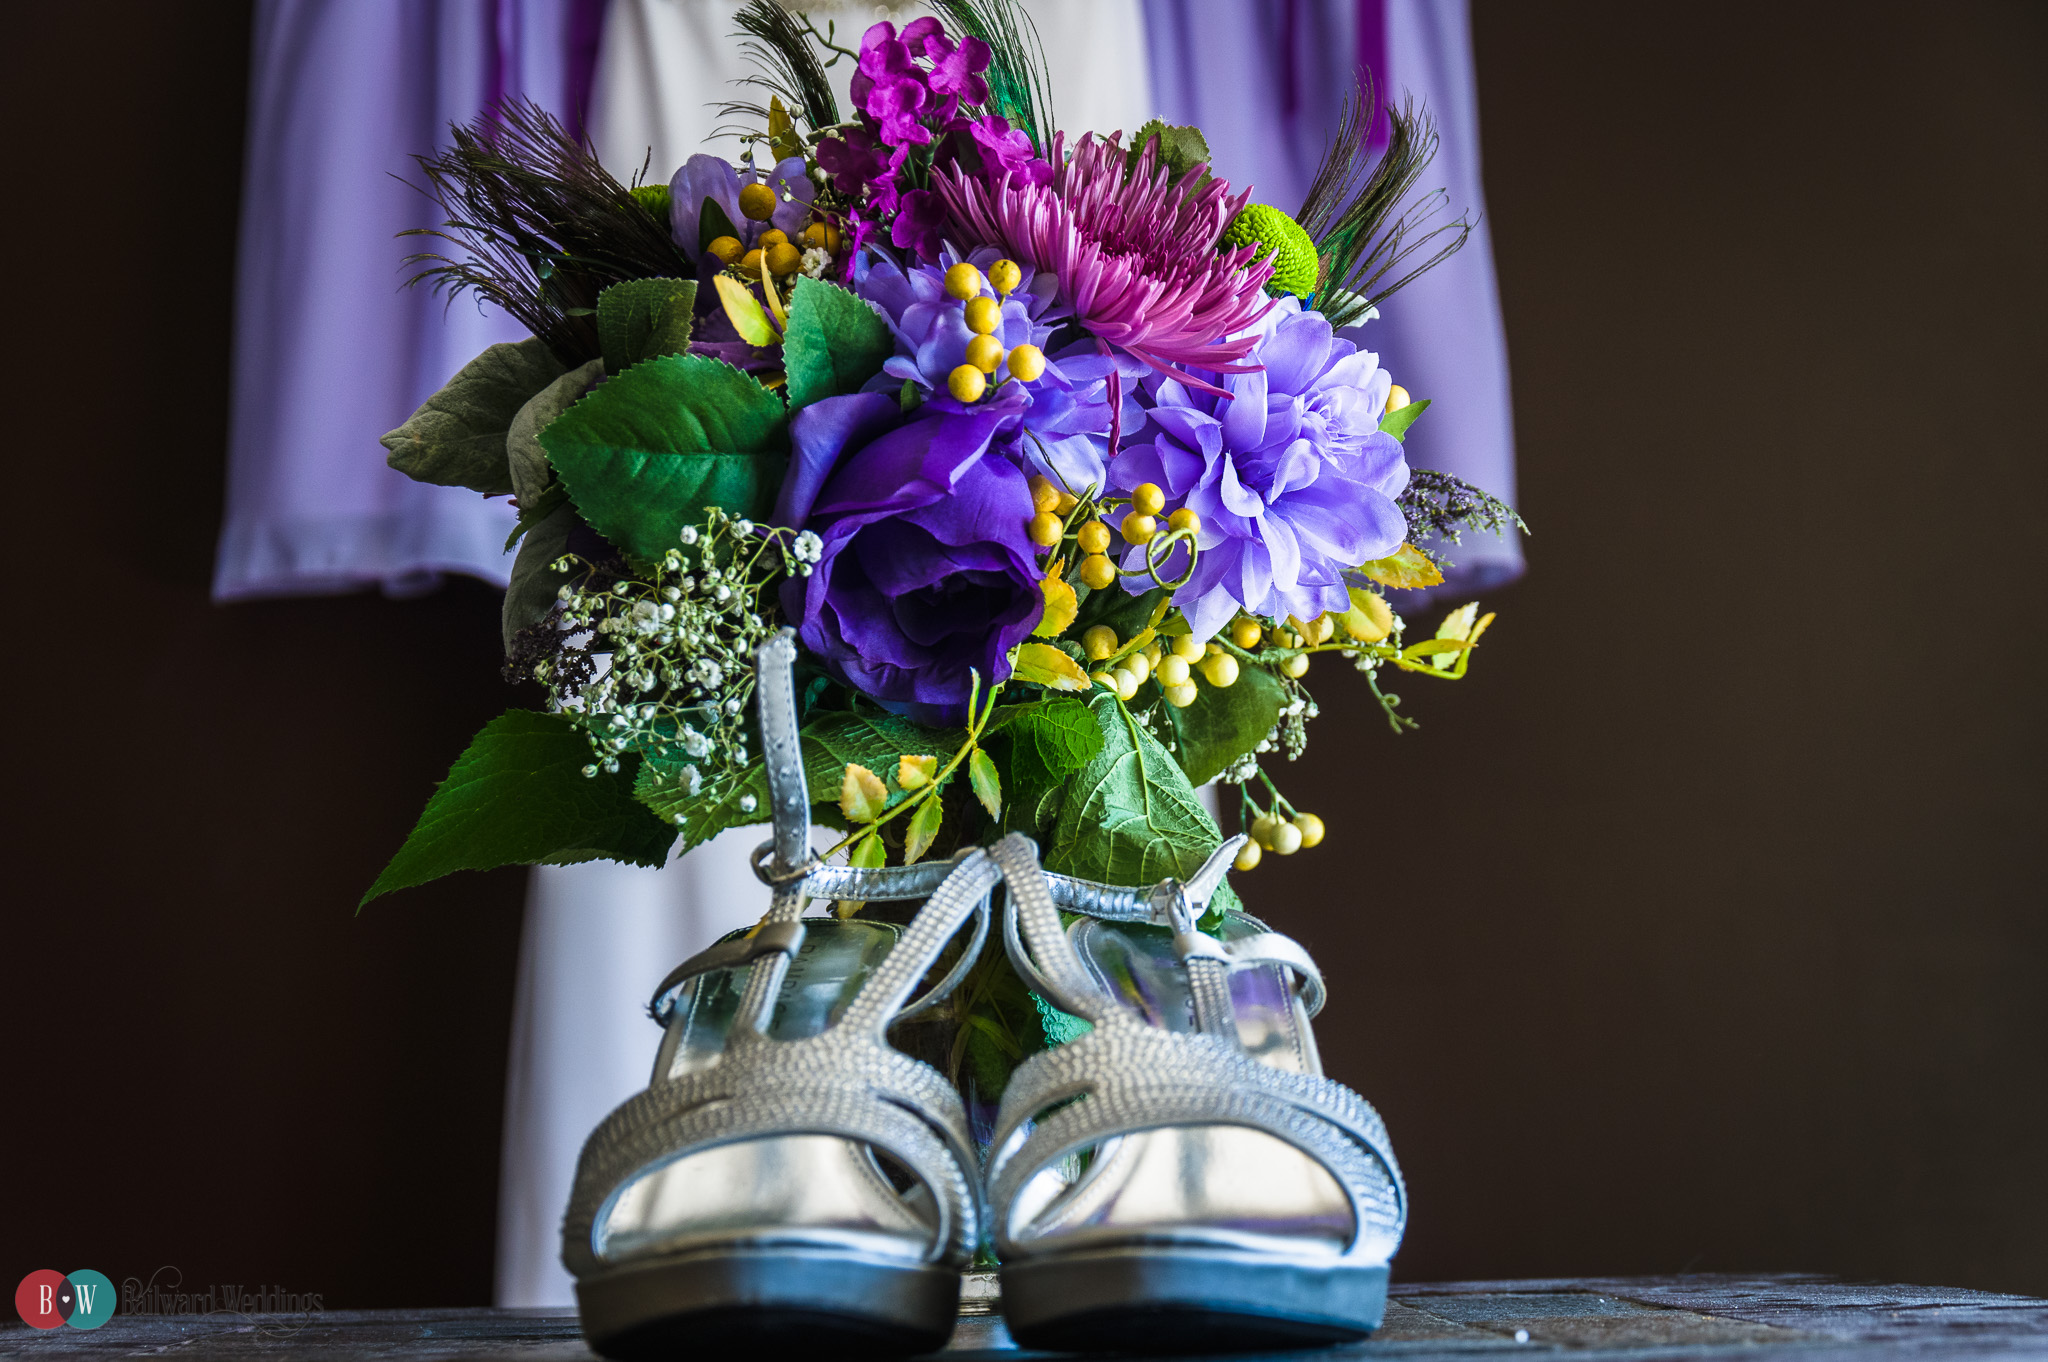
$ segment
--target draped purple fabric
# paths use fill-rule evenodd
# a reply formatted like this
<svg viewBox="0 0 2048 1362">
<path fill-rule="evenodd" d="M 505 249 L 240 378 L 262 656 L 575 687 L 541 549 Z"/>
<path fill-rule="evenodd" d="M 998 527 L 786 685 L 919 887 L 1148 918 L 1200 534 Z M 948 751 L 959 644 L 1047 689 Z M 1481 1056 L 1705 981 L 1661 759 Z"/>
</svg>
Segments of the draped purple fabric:
<svg viewBox="0 0 2048 1362">
<path fill-rule="evenodd" d="M 1395 295 L 1351 338 L 1374 352 L 1412 394 L 1436 401 L 1407 437 L 1412 464 L 1452 472 L 1511 501 L 1515 499 L 1513 428 L 1507 359 L 1480 172 L 1480 140 L 1469 19 L 1464 0 L 1144 0 L 1155 100 L 1167 121 L 1199 125 L 1211 145 L 1216 171 L 1237 186 L 1255 185 L 1255 198 L 1292 212 L 1301 204 L 1335 126 L 1340 92 L 1352 87 L 1359 62 L 1373 63 L 1374 87 L 1397 98 L 1410 94 L 1436 117 L 1442 145 L 1419 187 L 1447 189 L 1451 216 L 1466 211 L 1477 225 L 1463 250 Z M 1455 564 L 1437 595 L 1480 591 L 1521 575 L 1521 545 L 1481 533 L 1448 550 Z"/>
<path fill-rule="evenodd" d="M 402 287 L 402 258 L 422 245 L 397 233 L 439 220 L 409 156 L 445 143 L 448 123 L 469 120 L 495 99 L 524 96 L 576 122 L 589 95 L 604 0 L 259 0 L 255 14 L 238 272 L 229 488 L 213 591 L 218 599 L 341 591 L 374 584 L 395 592 L 423 589 L 449 570 L 503 582 L 510 565 L 502 545 L 513 518 L 504 501 L 486 502 L 469 491 L 418 485 L 386 467 L 378 440 L 484 346 L 524 335 L 516 322 Z"/>
</svg>

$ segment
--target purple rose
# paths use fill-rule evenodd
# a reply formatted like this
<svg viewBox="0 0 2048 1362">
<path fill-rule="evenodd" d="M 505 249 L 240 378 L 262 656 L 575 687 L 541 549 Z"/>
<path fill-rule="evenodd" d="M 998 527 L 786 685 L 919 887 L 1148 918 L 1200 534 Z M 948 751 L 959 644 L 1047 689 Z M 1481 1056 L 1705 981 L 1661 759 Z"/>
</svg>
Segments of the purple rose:
<svg viewBox="0 0 2048 1362">
<path fill-rule="evenodd" d="M 949 724 L 963 721 L 972 668 L 988 684 L 1008 676 L 1007 652 L 1027 637 L 1044 609 L 1034 552 L 1025 530 L 1035 508 L 1024 473 L 992 445 L 1008 414 L 932 402 L 905 419 L 895 398 L 878 393 L 826 398 L 799 411 L 791 421 L 792 461 L 775 509 L 774 523 L 819 534 L 823 550 L 809 577 L 790 578 L 782 588 L 782 605 L 804 645 L 844 682 L 919 722 Z"/>
</svg>

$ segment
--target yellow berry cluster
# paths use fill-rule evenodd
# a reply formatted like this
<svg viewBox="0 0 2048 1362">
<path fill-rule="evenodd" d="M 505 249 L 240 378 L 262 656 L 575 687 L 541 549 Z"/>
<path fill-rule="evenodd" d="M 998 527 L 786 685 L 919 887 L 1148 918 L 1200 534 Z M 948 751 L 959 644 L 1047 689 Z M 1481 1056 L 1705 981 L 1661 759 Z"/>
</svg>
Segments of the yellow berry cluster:
<svg viewBox="0 0 2048 1362">
<path fill-rule="evenodd" d="M 1315 814 L 1290 811 L 1292 818 L 1284 818 L 1274 811 L 1255 817 L 1248 830 L 1251 839 L 1240 851 L 1233 864 L 1238 871 L 1248 871 L 1260 864 L 1265 850 L 1284 857 L 1302 849 L 1316 847 L 1325 837 L 1323 821 Z"/>
<path fill-rule="evenodd" d="M 966 349 L 966 361 L 948 374 L 948 392 L 964 404 L 978 401 L 988 391 L 989 379 L 1001 368 L 1006 368 L 1008 376 L 997 384 L 1013 379 L 1029 383 L 1044 375 L 1046 359 L 1040 347 L 1027 343 L 1006 350 L 996 334 L 1002 323 L 1002 301 L 1021 284 L 1021 268 L 1014 262 L 1004 258 L 993 263 L 986 279 L 975 265 L 963 261 L 952 266 L 944 277 L 948 295 L 964 302 L 964 318 L 973 336 Z M 983 294 L 984 282 L 996 292 L 997 298 Z"/>
<path fill-rule="evenodd" d="M 758 280 L 766 276 L 787 277 L 801 269 L 803 250 L 781 229 L 771 229 L 761 234 L 756 247 L 747 251 L 740 240 L 731 236 L 716 237 L 706 249 L 726 267 L 734 267 L 747 278 Z M 755 222 L 769 222 L 778 205 L 776 193 L 768 184 L 756 183 L 742 187 L 738 201 L 743 216 Z M 843 238 L 837 225 L 822 219 L 809 223 L 798 235 L 803 248 L 815 248 L 837 255 Z"/>
<path fill-rule="evenodd" d="M 1215 644 L 1198 642 L 1190 635 L 1182 634 L 1154 640 L 1124 656 L 1124 645 L 1110 626 L 1096 625 L 1083 632 L 1081 643 L 1087 660 L 1106 664 L 1089 674 L 1095 683 L 1114 691 L 1128 702 L 1147 679 L 1157 680 L 1164 698 L 1178 709 L 1193 704 L 1198 692 L 1193 679 L 1198 673 L 1213 686 L 1226 689 L 1239 679 L 1239 662 Z"/>
<path fill-rule="evenodd" d="M 1034 475 L 1030 481 L 1034 499 L 1034 514 L 1027 529 L 1030 539 L 1041 548 L 1055 549 L 1068 534 L 1068 520 L 1081 500 L 1042 476 Z M 1115 582 L 1120 571 L 1110 554 L 1112 543 L 1109 525 L 1092 511 L 1072 533 L 1081 558 L 1075 570 L 1075 578 L 1092 589 L 1104 589 Z M 1129 500 L 1129 509 L 1120 522 L 1119 531 L 1127 543 L 1146 546 L 1162 534 L 1158 516 L 1164 509 L 1164 492 L 1154 484 L 1147 483 L 1135 488 Z M 1200 515 L 1184 507 L 1166 518 L 1165 532 L 1191 540 L 1201 529 Z M 1105 509 L 1115 503 L 1099 503 Z"/>
</svg>

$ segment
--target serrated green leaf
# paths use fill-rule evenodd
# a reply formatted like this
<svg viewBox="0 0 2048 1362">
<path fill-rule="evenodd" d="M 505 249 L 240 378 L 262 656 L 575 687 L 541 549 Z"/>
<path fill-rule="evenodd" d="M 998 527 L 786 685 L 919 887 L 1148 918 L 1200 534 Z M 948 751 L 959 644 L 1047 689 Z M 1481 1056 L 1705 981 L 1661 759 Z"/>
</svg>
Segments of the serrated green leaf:
<svg viewBox="0 0 2048 1362">
<path fill-rule="evenodd" d="M 800 276 L 791 295 L 788 326 L 783 342 L 790 408 L 794 411 L 826 397 L 858 392 L 894 353 L 894 338 L 884 317 L 869 304 L 846 288 Z"/>
<path fill-rule="evenodd" d="M 585 778 L 580 769 L 594 760 L 587 737 L 570 719 L 557 715 L 515 709 L 487 724 L 436 790 L 410 836 L 361 901 L 464 869 L 489 869 L 512 864 L 570 864 L 604 857 L 649 867 L 663 865 L 676 834 L 634 799 L 634 759 L 624 759 L 620 772 Z"/>
<path fill-rule="evenodd" d="M 616 374 L 649 358 L 686 353 L 690 342 L 697 282 L 671 278 L 640 278 L 613 285 L 600 292 L 596 310 L 599 339 L 606 372 Z"/>
<path fill-rule="evenodd" d="M 984 734 L 995 743 L 1005 776 L 1007 817 L 1002 825 L 1004 831 L 1024 831 L 1035 837 L 1043 836 L 1057 814 L 1065 781 L 1088 764 L 1101 749 L 1103 738 L 1092 712 L 1080 698 L 1064 698 L 999 707 Z"/>
<path fill-rule="evenodd" d="M 934 794 L 927 796 L 912 814 L 906 834 L 904 861 L 906 865 L 913 864 L 923 857 L 930 848 L 940 829 L 943 812 L 943 801 Z"/>
<path fill-rule="evenodd" d="M 564 367 L 538 338 L 520 342 L 494 344 L 470 362 L 399 427 L 381 437 L 380 442 L 389 452 L 387 464 L 415 480 L 440 485 L 465 487 L 489 496 L 507 495 L 515 489 L 507 462 L 507 433 L 519 409 L 564 371 Z"/>
<path fill-rule="evenodd" d="M 1061 780 L 1086 766 L 1101 749 L 1103 737 L 1088 703 L 1079 698 L 1060 698 L 1000 707 L 984 732 L 989 736 L 1002 735 L 1035 763 L 1046 779 Z"/>
<path fill-rule="evenodd" d="M 1191 785 L 1203 785 L 1253 752 L 1274 727 L 1287 694 L 1284 685 L 1266 669 L 1248 664 L 1241 668 L 1236 682 L 1228 687 L 1198 686 L 1195 700 L 1185 708 L 1164 707 L 1175 738 L 1174 756 Z"/>
<path fill-rule="evenodd" d="M 1400 651 L 1402 656 L 1411 659 L 1449 653 L 1461 652 L 1470 648 L 1471 644 L 1462 639 L 1439 638 L 1427 640 L 1405 647 Z"/>
<path fill-rule="evenodd" d="M 1088 703 L 1103 738 L 1103 747 L 1071 781 L 1044 862 L 1048 869 L 1117 885 L 1148 886 L 1166 877 L 1190 878 L 1223 840 L 1178 763 L 1106 692 Z"/>
<path fill-rule="evenodd" d="M 1431 398 L 1411 402 L 1395 411 L 1385 413 L 1379 425 L 1379 431 L 1392 435 L 1398 440 L 1404 441 L 1407 430 L 1431 403 Z"/>
<path fill-rule="evenodd" d="M 995 764 L 985 750 L 978 748 L 970 755 L 968 766 L 970 786 L 974 794 L 993 819 L 1000 819 L 1002 811 L 1002 786 Z"/>
<path fill-rule="evenodd" d="M 654 561 L 676 543 L 681 526 L 701 520 L 705 507 L 716 505 L 735 515 L 765 518 L 787 461 L 786 414 L 781 401 L 751 377 L 725 363 L 696 354 L 650 359 L 615 377 L 571 407 L 541 432 L 540 441 L 584 519 L 616 546 L 643 560 Z"/>
<path fill-rule="evenodd" d="M 858 823 L 872 823 L 879 817 L 888 802 L 889 794 L 881 779 L 870 769 L 857 763 L 849 763 L 844 769 L 839 796 L 839 809 L 848 820 Z"/>
<path fill-rule="evenodd" d="M 868 869 L 879 868 L 886 864 L 887 849 L 878 834 L 871 832 L 856 842 L 850 850 L 848 864 L 856 868 Z"/>
<path fill-rule="evenodd" d="M 1160 156 L 1172 176 L 1177 179 L 1195 165 L 1209 163 L 1211 152 L 1204 136 L 1197 127 L 1184 125 L 1173 126 L 1156 117 L 1141 127 L 1131 143 L 1126 155 L 1125 176 L 1129 177 L 1134 172 L 1147 141 L 1156 135 L 1160 143 Z"/>
</svg>

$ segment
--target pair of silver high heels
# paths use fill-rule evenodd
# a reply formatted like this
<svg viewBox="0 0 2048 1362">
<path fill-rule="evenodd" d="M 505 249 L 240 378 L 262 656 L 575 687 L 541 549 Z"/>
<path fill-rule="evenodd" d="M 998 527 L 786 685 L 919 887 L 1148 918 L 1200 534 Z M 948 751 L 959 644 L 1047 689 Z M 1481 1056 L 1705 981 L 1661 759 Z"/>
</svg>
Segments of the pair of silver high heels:
<svg viewBox="0 0 2048 1362">
<path fill-rule="evenodd" d="M 1299 945 L 1234 912 L 1213 936 L 1195 926 L 1240 842 L 1226 842 L 1193 879 L 1136 891 L 1046 874 L 1022 834 L 942 863 L 878 870 L 823 866 L 812 860 L 786 663 L 764 647 L 759 688 L 777 831 L 760 867 L 776 893 L 761 925 L 680 965 L 653 1000 L 664 1034 L 649 1088 L 608 1116 L 586 1143 L 564 1224 L 564 1261 L 575 1275 L 584 1335 L 600 1354 L 637 1360 L 734 1344 L 828 1347 L 836 1353 L 915 1354 L 943 1347 L 957 1321 L 962 1275 L 986 1241 L 1001 1261 L 1001 1312 L 1021 1346 L 1066 1351 L 1217 1351 L 1326 1344 L 1364 1337 L 1381 1320 L 1390 1259 L 1405 1225 L 1405 1191 L 1381 1120 L 1356 1094 L 1322 1076 L 1308 1017 L 1321 1005 L 1322 980 Z M 961 1094 L 939 1070 L 890 1044 L 889 1032 L 948 997 L 982 954 L 1000 881 L 1005 949 L 1028 986 L 1089 1029 L 1019 1065 L 1002 1095 L 983 1168 Z M 810 899 L 926 900 L 908 923 L 801 916 Z M 937 985 L 910 996 L 963 931 L 969 938 Z"/>
</svg>

